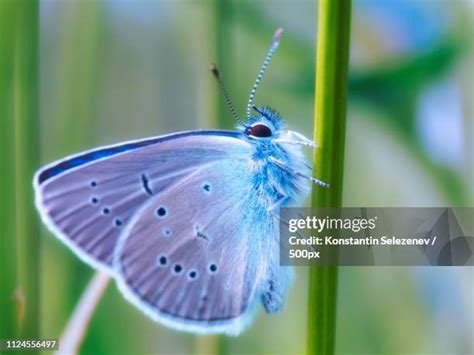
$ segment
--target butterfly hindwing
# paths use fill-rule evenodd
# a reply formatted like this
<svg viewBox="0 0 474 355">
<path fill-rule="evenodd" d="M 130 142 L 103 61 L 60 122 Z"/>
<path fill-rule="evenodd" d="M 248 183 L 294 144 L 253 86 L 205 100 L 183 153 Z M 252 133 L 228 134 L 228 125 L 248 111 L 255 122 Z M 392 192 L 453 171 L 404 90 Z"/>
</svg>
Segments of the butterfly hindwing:
<svg viewBox="0 0 474 355">
<path fill-rule="evenodd" d="M 114 267 L 118 274 L 119 285 L 126 297 L 154 319 L 178 329 L 209 333 L 222 332 L 237 333 L 250 321 L 264 273 L 265 263 L 261 261 L 262 246 L 260 234 L 265 231 L 251 223 L 256 211 L 252 208 L 253 195 L 251 177 L 246 171 L 246 161 L 234 162 L 227 161 L 211 163 L 200 168 L 177 184 L 157 195 L 135 216 L 120 239 L 114 260 Z"/>
<path fill-rule="evenodd" d="M 237 139 L 237 133 L 222 131 L 194 131 L 127 143 L 121 145 L 102 148 L 76 155 L 51 164 L 38 172 L 35 177 L 36 204 L 44 221 L 51 230 L 83 259 L 94 266 L 110 270 L 114 250 L 119 237 L 135 213 L 156 195 L 169 189 L 201 166 L 227 158 L 230 146 L 240 149 L 247 149 L 242 140 Z"/>
</svg>

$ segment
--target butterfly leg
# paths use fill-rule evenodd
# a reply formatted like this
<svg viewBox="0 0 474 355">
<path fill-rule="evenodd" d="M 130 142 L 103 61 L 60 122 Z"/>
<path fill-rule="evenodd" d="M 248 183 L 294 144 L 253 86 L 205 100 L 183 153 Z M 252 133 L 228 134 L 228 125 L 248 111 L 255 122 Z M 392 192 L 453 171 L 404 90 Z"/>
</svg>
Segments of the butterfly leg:
<svg viewBox="0 0 474 355">
<path fill-rule="evenodd" d="M 277 265 L 277 269 L 270 272 L 270 276 L 265 283 L 262 291 L 261 300 L 265 310 L 269 314 L 274 314 L 280 312 L 284 307 L 287 293 L 294 277 L 293 271 L 291 267 L 284 267 Z"/>
<path fill-rule="evenodd" d="M 267 212 L 272 213 L 279 208 L 286 202 L 289 200 L 289 197 L 282 194 L 280 194 L 279 198 L 271 205 L 267 208 Z"/>
<path fill-rule="evenodd" d="M 311 176 L 309 176 L 294 170 L 289 167 L 282 161 L 278 159 L 271 156 L 268 158 L 269 162 L 273 163 L 278 166 L 282 169 L 293 175 L 301 176 L 302 177 L 309 180 L 314 183 L 320 186 L 328 188 L 330 187 L 330 185 L 318 179 Z"/>
</svg>

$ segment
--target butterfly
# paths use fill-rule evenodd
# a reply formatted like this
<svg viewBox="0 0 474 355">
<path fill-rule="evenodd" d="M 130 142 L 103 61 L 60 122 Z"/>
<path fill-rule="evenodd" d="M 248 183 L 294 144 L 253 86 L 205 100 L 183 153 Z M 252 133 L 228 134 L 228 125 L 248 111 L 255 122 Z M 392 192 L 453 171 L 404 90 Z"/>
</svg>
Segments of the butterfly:
<svg viewBox="0 0 474 355">
<path fill-rule="evenodd" d="M 96 148 L 49 164 L 37 172 L 34 178 L 36 205 L 44 223 L 52 232 L 86 263 L 113 276 L 124 297 L 154 320 L 168 327 L 189 332 L 239 334 L 251 323 L 260 305 L 270 314 L 282 311 L 293 277 L 293 269 L 279 265 L 279 208 L 300 203 L 308 188 L 308 181 L 327 187 L 325 183 L 310 176 L 310 167 L 304 160 L 302 146 L 314 147 L 313 142 L 299 133 L 287 130 L 281 116 L 269 107 L 253 105 L 256 90 L 280 41 L 282 30 L 278 29 L 250 94 L 245 121 L 239 121 L 215 66 L 213 71 L 221 86 L 232 113 L 238 121 L 236 131 L 214 130 L 189 131 Z"/>
</svg>

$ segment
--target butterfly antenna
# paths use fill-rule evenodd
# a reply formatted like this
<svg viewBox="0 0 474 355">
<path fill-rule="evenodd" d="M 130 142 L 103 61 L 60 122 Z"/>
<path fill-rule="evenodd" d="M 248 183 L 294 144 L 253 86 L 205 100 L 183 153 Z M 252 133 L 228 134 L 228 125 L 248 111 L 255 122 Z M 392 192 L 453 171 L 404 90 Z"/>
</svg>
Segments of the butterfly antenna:
<svg viewBox="0 0 474 355">
<path fill-rule="evenodd" d="M 236 121 L 240 122 L 241 120 L 235 110 L 229 95 L 226 89 L 225 88 L 220 72 L 216 64 L 211 64 L 210 70 L 218 82 L 221 89 L 223 93 L 227 106 L 228 106 L 229 110 Z"/>
<path fill-rule="evenodd" d="M 279 28 L 275 33 L 273 37 L 272 44 L 270 48 L 260 69 L 255 82 L 252 88 L 249 98 L 246 111 L 246 116 L 248 120 L 250 118 L 251 110 L 254 105 L 254 100 L 256 91 L 260 83 L 269 64 L 271 59 L 279 45 L 283 29 Z"/>
</svg>

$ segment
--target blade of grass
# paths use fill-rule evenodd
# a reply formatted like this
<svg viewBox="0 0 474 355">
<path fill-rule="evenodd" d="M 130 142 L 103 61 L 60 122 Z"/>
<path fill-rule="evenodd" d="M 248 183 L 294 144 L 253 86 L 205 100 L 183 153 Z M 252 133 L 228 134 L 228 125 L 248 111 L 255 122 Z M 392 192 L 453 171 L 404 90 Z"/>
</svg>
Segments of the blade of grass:
<svg viewBox="0 0 474 355">
<path fill-rule="evenodd" d="M 215 60 L 221 71 L 225 77 L 231 77 L 232 67 L 232 37 L 231 33 L 232 13 L 232 6 L 228 0 L 215 0 L 214 18 L 215 18 L 214 30 L 216 35 L 215 40 Z M 234 127 L 235 123 L 220 92 L 215 103 L 217 108 L 216 113 L 217 117 L 216 121 L 218 128 L 232 129 Z M 231 84 L 228 80 L 225 85 Z M 228 88 L 229 92 L 234 92 Z"/>
<path fill-rule="evenodd" d="M 15 179 L 14 148 L 14 128 L 12 95 L 13 65 L 13 47 L 14 43 L 12 33 L 14 26 L 14 1 L 0 1 L 0 54 L 0 100 L 0 165 L 2 169 L 0 176 L 0 279 L 0 339 L 10 339 L 15 338 L 18 326 L 15 309 L 16 309 L 14 296 L 16 285 L 16 252 L 15 229 L 15 192 L 13 188 Z"/>
<path fill-rule="evenodd" d="M 53 85 L 52 108 L 44 113 L 52 123 L 48 138 L 54 137 L 53 144 L 49 145 L 55 157 L 91 147 L 96 141 L 98 121 L 98 104 L 101 94 L 104 58 L 104 1 L 93 2 L 68 2 L 60 5 L 62 16 L 61 28 L 57 52 L 58 63 L 52 74 Z M 66 298 L 68 309 L 59 311 L 69 314 L 69 308 L 74 307 L 73 312 L 68 316 L 66 325 L 61 336 L 61 353 L 90 352 L 98 343 L 105 344 L 103 335 L 92 332 L 85 338 L 98 305 L 104 294 L 111 277 L 97 270 L 83 290 L 83 285 L 90 276 L 89 270 L 74 257 L 62 259 L 62 268 L 66 270 L 67 279 L 54 280 L 63 285 L 62 296 L 55 288 L 53 296 Z M 45 327 L 51 327 L 49 320 Z M 77 302 L 77 294 L 81 295 Z"/>
<path fill-rule="evenodd" d="M 232 57 L 231 24 L 232 9 L 229 0 L 215 0 L 212 2 L 214 22 L 212 30 L 215 34 L 214 42 L 215 44 L 214 54 L 216 63 L 225 77 L 229 77 L 230 75 L 226 76 L 226 73 L 230 74 L 232 69 Z M 228 343 L 226 338 L 222 336 L 214 335 L 203 336 L 197 335 L 195 340 L 193 352 L 196 354 L 204 354 L 209 355 L 218 354 L 223 355 L 228 353 Z M 222 128 L 231 129 L 235 123 L 228 109 L 221 92 L 216 92 L 215 99 L 215 113 L 216 117 L 212 121 L 216 123 L 217 128 Z M 227 86 L 230 83 L 226 82 Z M 216 84 L 216 91 L 218 87 Z"/>
<path fill-rule="evenodd" d="M 17 249 L 18 293 L 23 301 L 24 308 L 23 312 L 24 318 L 20 320 L 21 324 L 19 336 L 23 338 L 39 338 L 39 229 L 37 216 L 34 207 L 34 201 L 31 181 L 39 162 L 38 119 L 38 64 L 39 6 L 38 0 L 19 0 L 15 2 L 14 51 L 13 105 L 15 150 L 15 196 L 16 204 L 15 213 Z"/>
<path fill-rule="evenodd" d="M 351 0 L 332 1 L 328 0 L 320 0 L 318 14 L 318 35 L 316 69 L 315 120 L 315 141 L 319 148 L 314 151 L 314 176 L 330 183 L 332 188 L 327 189 L 317 186 L 313 186 L 312 201 L 312 207 L 341 207 L 342 201 L 342 191 L 345 135 L 345 124 L 350 33 Z M 335 345 L 337 282 L 338 272 L 337 267 L 322 266 L 324 267 L 311 267 L 309 279 L 309 298 L 307 354 L 335 354 Z"/>
<path fill-rule="evenodd" d="M 49 133 L 55 139 L 52 145 L 55 155 L 66 154 L 88 148 L 94 143 L 96 143 L 98 114 L 97 109 L 100 98 L 103 72 L 103 58 L 104 52 L 103 31 L 104 1 L 87 1 L 85 2 L 64 2 L 60 7 L 62 15 L 60 36 L 58 40 L 58 48 L 56 56 L 57 64 L 50 80 L 54 80 L 53 85 L 53 100 L 50 104 L 54 106 L 45 113 L 53 123 L 52 128 L 53 132 Z"/>
<path fill-rule="evenodd" d="M 84 2 L 60 2 L 56 3 L 59 16 L 57 38 L 52 46 L 53 54 L 47 57 L 53 64 L 43 63 L 45 79 L 42 86 L 49 91 L 43 97 L 42 115 L 44 127 L 43 150 L 47 160 L 57 159 L 62 156 L 90 148 L 96 143 L 98 114 L 97 104 L 100 99 L 103 70 L 104 41 L 103 36 L 103 1 L 86 1 Z M 46 280 L 43 295 L 43 310 L 45 314 L 53 314 L 58 316 L 42 317 L 42 329 L 45 336 L 57 335 L 67 320 L 67 316 L 75 306 L 78 298 L 91 275 L 89 268 L 82 264 L 80 260 L 63 249 L 63 253 L 45 254 L 55 258 L 54 264 L 61 264 L 61 273 L 51 273 L 51 258 L 44 258 L 43 271 L 54 278 L 54 283 Z M 91 333 L 87 340 L 104 343 L 102 336 Z M 45 238 L 52 239 L 48 232 Z M 58 301 L 50 302 L 53 297 Z M 49 43 L 45 40 L 46 49 Z"/>
<path fill-rule="evenodd" d="M 68 323 L 60 339 L 60 351 L 65 354 L 75 354 L 79 353 L 80 348 L 89 327 L 93 315 L 106 290 L 111 278 L 108 274 L 98 271 L 94 275 L 86 289 L 81 296 L 81 297 L 68 321 Z"/>
</svg>

